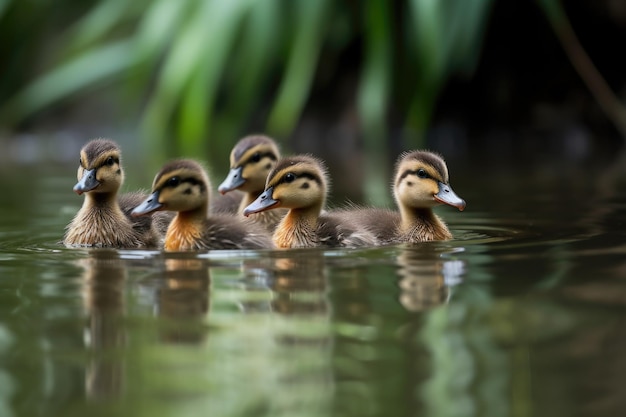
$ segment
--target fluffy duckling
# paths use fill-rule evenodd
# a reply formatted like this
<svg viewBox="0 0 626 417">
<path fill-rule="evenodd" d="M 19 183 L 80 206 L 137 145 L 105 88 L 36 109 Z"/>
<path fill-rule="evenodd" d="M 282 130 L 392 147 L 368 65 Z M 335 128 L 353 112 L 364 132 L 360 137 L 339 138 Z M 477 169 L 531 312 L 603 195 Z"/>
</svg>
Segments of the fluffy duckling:
<svg viewBox="0 0 626 417">
<path fill-rule="evenodd" d="M 399 209 L 401 220 L 397 233 L 397 240 L 404 242 L 416 242 L 451 239 L 452 235 L 443 221 L 433 212 L 432 208 L 438 205 L 445 204 L 456 208 L 462 212 L 465 208 L 467 203 L 453 191 L 449 184 L 449 175 L 447 166 L 442 157 L 434 153 L 425 151 L 411 151 L 401 155 L 396 165 L 393 188 L 394 198 Z"/>
<path fill-rule="evenodd" d="M 437 205 L 446 204 L 463 211 L 466 205 L 465 201 L 456 195 L 449 184 L 449 176 L 447 167 L 442 157 L 434 153 L 426 151 L 409 151 L 399 156 L 395 169 L 393 187 L 393 195 L 400 212 L 383 209 L 367 209 L 347 210 L 343 215 L 351 218 L 358 224 L 363 225 L 373 231 L 379 240 L 384 243 L 413 243 L 429 241 L 448 240 L 453 237 L 445 223 L 431 209 Z"/>
<path fill-rule="evenodd" d="M 230 156 L 230 170 L 226 178 L 218 187 L 218 191 L 223 194 L 238 190 L 245 193 L 239 206 L 238 212 L 243 213 L 244 209 L 248 206 L 264 191 L 266 179 L 280 157 L 280 153 L 277 145 L 273 139 L 264 135 L 250 135 L 241 139 L 232 150 Z M 283 209 L 264 211 L 254 215 L 250 219 L 263 225 L 267 230 L 272 231 L 287 211 Z"/>
<path fill-rule="evenodd" d="M 265 190 L 257 199 L 244 209 L 243 215 L 247 215 L 281 207 L 290 209 L 278 224 L 273 235 L 274 244 L 279 248 L 295 248 L 325 246 L 339 246 L 348 247 L 371 246 L 377 244 L 376 237 L 365 228 L 359 228 L 347 219 L 341 219 L 329 212 L 322 213 L 327 194 L 328 180 L 325 166 L 321 161 L 309 156 L 296 156 L 285 158 L 279 161 L 268 177 Z"/>
<path fill-rule="evenodd" d="M 80 151 L 80 163 L 77 174 L 78 183 L 72 189 L 79 195 L 85 193 L 85 198 L 82 207 L 67 227 L 63 243 L 67 246 L 91 246 L 124 248 L 157 247 L 165 231 L 168 220 L 162 216 L 154 219 L 133 219 L 129 217 L 130 210 L 146 197 L 140 193 L 129 193 L 118 196 L 118 192 L 124 180 L 124 173 L 121 166 L 121 152 L 119 147 L 114 141 L 106 139 L 95 139 L 86 144 Z"/>
<path fill-rule="evenodd" d="M 164 249 L 170 251 L 202 250 L 211 249 L 249 249 L 272 248 L 273 244 L 267 232 L 258 226 L 227 214 L 216 214 L 208 215 L 210 182 L 205 170 L 200 164 L 192 160 L 183 159 L 167 163 L 155 177 L 152 188 L 152 194 L 132 211 L 132 216 L 141 216 L 164 210 L 178 212 L 170 224 L 165 235 Z"/>
</svg>

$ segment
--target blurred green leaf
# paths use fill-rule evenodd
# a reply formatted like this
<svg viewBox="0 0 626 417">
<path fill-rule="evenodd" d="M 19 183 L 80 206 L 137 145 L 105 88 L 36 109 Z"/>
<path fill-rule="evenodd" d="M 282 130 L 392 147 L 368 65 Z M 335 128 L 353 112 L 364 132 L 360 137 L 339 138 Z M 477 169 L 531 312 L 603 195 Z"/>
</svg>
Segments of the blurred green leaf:
<svg viewBox="0 0 626 417">
<path fill-rule="evenodd" d="M 131 20 L 137 17 L 142 9 L 136 6 L 144 2 L 130 2 L 123 0 L 107 0 L 96 4 L 92 10 L 76 23 L 71 32 L 71 49 L 78 49 L 104 39 L 122 22 Z"/>
<path fill-rule="evenodd" d="M 392 61 L 390 19 L 390 4 L 385 0 L 371 0 L 366 3 L 365 10 L 365 22 L 367 26 L 365 48 L 365 61 L 363 66 L 359 89 L 358 104 L 359 110 L 366 132 L 371 132 L 383 126 L 388 105 L 390 86 L 390 68 Z M 380 129 L 377 134 L 382 135 Z"/>
<path fill-rule="evenodd" d="M 387 118 L 390 107 L 406 113 L 406 126 L 418 135 L 426 130 L 440 90 L 451 75 L 470 75 L 478 62 L 482 37 L 492 0 L 406 0 L 407 19 L 397 14 L 404 7 L 381 0 L 370 0 L 347 5 L 340 2 L 300 0 L 162 0 L 130 2 L 119 0 L 98 1 L 58 40 L 60 47 L 50 55 L 61 62 L 33 81 L 4 106 L 3 111 L 16 123 L 81 91 L 99 86 L 109 79 L 123 79 L 131 102 L 144 102 L 139 124 L 143 136 L 155 151 L 191 154 L 203 149 L 218 134 L 227 136 L 224 146 L 230 145 L 248 124 L 263 125 L 270 134 L 284 137 L 292 132 L 299 120 L 316 82 L 325 83 L 328 76 L 356 46 L 363 51 L 355 99 L 360 123 L 369 151 L 385 148 Z M 8 0 L 0 0 L 0 13 L 8 7 L 19 4 Z M 28 5 L 44 13 L 49 9 Z"/>
<path fill-rule="evenodd" d="M 272 75 L 279 67 L 281 47 L 286 43 L 282 36 L 284 29 L 281 6 L 281 0 L 266 0 L 262 2 L 252 2 L 247 13 L 240 23 L 240 29 L 229 54 L 227 68 L 224 69 L 220 86 L 221 93 L 217 95 L 219 106 L 215 106 L 211 116 L 213 121 L 210 131 L 212 136 L 210 152 L 222 155 L 228 154 L 234 140 L 256 114 L 259 108 L 267 106 L 266 101 L 271 88 L 269 81 Z"/>
<path fill-rule="evenodd" d="M 147 58 L 151 58 L 152 63 L 156 63 L 156 61 L 160 56 L 172 43 L 173 38 L 177 35 L 179 28 L 185 24 L 185 20 L 188 16 L 193 14 L 194 6 L 197 2 L 194 0 L 181 0 L 175 1 L 159 0 L 151 3 L 150 7 L 146 9 L 139 22 L 135 37 L 136 41 L 136 51 Z"/>
<path fill-rule="evenodd" d="M 75 94 L 85 89 L 109 79 L 127 69 L 136 62 L 134 55 L 132 42 L 122 41 L 99 47 L 90 51 L 42 76 L 12 100 L 4 106 L 2 113 L 7 114 L 11 120 L 20 120 L 26 116 L 42 109 L 51 104 Z"/>
<path fill-rule="evenodd" d="M 236 33 L 240 23 L 252 3 L 251 0 L 232 0 L 228 2 L 216 2 L 210 3 L 210 7 L 206 7 L 206 17 L 197 23 L 202 29 L 202 35 L 205 40 L 203 48 L 211 50 L 211 54 L 199 54 L 200 61 L 195 65 L 195 72 L 183 97 L 181 108 L 181 120 L 179 132 L 183 147 L 183 154 L 190 154 L 201 148 L 207 131 L 212 122 L 213 107 L 218 91 L 220 78 L 226 71 L 227 59 L 232 47 Z"/>
<path fill-rule="evenodd" d="M 268 121 L 269 129 L 283 136 L 293 129 L 300 115 L 306 101 L 318 63 L 318 58 L 322 44 L 321 40 L 323 31 L 326 26 L 326 15 L 328 0 L 311 1 L 307 0 L 299 0 L 293 4 L 296 11 L 295 20 L 297 29 L 289 55 L 289 59 L 280 89 Z"/>
<path fill-rule="evenodd" d="M 10 4 L 11 4 L 11 0 L 0 0 L 0 19 L 4 13 Z"/>
<path fill-rule="evenodd" d="M 486 21 L 491 8 L 492 0 L 465 1 L 461 0 L 410 0 L 411 15 L 415 32 L 413 36 L 419 62 L 418 69 L 416 91 L 408 114 L 408 124 L 417 132 L 424 132 L 429 122 L 438 95 L 445 81 L 454 74 L 472 75 L 479 58 Z"/>
</svg>

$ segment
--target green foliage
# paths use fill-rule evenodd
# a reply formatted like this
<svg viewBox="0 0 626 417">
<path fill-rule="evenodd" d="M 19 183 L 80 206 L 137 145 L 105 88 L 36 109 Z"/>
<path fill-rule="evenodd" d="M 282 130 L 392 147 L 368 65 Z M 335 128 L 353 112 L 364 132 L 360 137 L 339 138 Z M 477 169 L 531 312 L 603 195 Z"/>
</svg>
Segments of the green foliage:
<svg viewBox="0 0 626 417">
<path fill-rule="evenodd" d="M 413 97 L 409 112 L 409 124 L 420 133 L 426 129 L 438 94 L 449 76 L 456 73 L 471 75 L 477 65 L 484 31 L 491 6 L 492 0 L 457 1 L 453 0 L 410 0 L 412 24 L 415 30 L 414 43 L 418 57 L 417 90 Z"/>
<path fill-rule="evenodd" d="M 142 136 L 149 140 L 152 148 L 164 151 L 171 147 L 172 137 L 179 154 L 195 153 L 210 138 L 228 138 L 232 142 L 250 125 L 263 126 L 268 133 L 279 137 L 289 135 L 296 126 L 321 78 L 320 72 L 334 70 L 336 77 L 343 69 L 332 66 L 348 48 L 361 45 L 357 90 L 354 99 L 370 150 L 381 150 L 391 106 L 406 120 L 406 128 L 419 136 L 426 128 L 440 90 L 448 78 L 456 73 L 471 74 L 479 57 L 483 34 L 492 0 L 409 0 L 402 2 L 371 0 L 349 4 L 327 0 L 177 0 L 143 0 L 131 2 L 124 0 L 104 0 L 94 4 L 70 28 L 55 39 L 58 59 L 46 65 L 41 75 L 29 81 L 0 109 L 6 124 L 15 125 L 42 110 L 91 90 L 120 82 L 133 93 L 135 112 L 141 112 L 140 121 Z M 0 1 L 0 19 L 3 10 L 24 7 L 22 2 Z"/>
</svg>

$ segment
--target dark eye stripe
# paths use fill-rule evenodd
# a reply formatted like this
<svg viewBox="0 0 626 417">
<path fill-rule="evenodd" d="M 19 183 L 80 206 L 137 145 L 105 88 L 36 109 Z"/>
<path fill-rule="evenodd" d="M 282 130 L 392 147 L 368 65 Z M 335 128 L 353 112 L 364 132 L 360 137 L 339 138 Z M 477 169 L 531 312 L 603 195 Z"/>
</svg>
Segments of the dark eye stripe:
<svg viewBox="0 0 626 417">
<path fill-rule="evenodd" d="M 417 170 L 405 170 L 400 177 L 399 176 L 398 183 L 399 183 L 405 178 L 410 175 L 414 175 L 420 178 L 424 179 L 428 178 L 432 178 L 430 174 L 428 174 L 428 172 L 423 169 L 419 169 Z"/>
<path fill-rule="evenodd" d="M 175 188 L 179 186 L 184 183 L 188 183 L 194 185 L 196 185 L 200 187 L 201 191 L 204 191 L 206 187 L 205 186 L 203 182 L 194 178 L 182 178 L 172 177 L 165 182 L 161 188 L 172 187 L 170 188 Z M 172 179 L 176 179 L 175 178 L 179 180 L 177 181 L 172 181 Z"/>
<path fill-rule="evenodd" d="M 276 161 L 277 159 L 276 155 L 272 152 L 267 151 L 269 152 L 261 153 L 256 153 L 249 157 L 242 165 L 245 165 L 253 162 L 258 162 L 264 158 L 266 157 L 272 159 L 270 160 Z M 258 155 L 258 159 L 256 161 L 254 160 L 256 155 Z"/>
<path fill-rule="evenodd" d="M 307 178 L 312 180 L 321 185 L 322 183 L 321 179 L 317 176 L 313 174 L 306 172 L 302 173 L 290 173 L 295 176 L 294 180 L 298 178 Z M 273 186 L 277 186 L 281 184 L 286 183 L 293 182 L 293 180 L 289 182 L 286 178 L 287 174 L 286 174 L 281 177 L 279 181 L 274 184 Z"/>
<path fill-rule="evenodd" d="M 115 164 L 119 164 L 119 158 L 115 157 L 108 157 L 108 158 L 104 160 L 104 162 L 100 165 L 101 167 L 107 165 L 111 166 L 111 165 Z"/>
</svg>

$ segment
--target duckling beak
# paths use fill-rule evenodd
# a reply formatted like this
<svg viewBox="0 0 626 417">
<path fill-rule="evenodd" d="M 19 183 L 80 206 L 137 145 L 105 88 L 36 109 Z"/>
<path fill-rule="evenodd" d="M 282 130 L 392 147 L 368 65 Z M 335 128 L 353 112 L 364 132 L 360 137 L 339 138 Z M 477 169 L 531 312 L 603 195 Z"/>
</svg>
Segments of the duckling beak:
<svg viewBox="0 0 626 417">
<path fill-rule="evenodd" d="M 91 170 L 84 170 L 83 175 L 76 185 L 73 187 L 73 191 L 80 195 L 85 192 L 91 191 L 101 184 L 96 178 L 96 169 Z"/>
<path fill-rule="evenodd" d="M 164 205 L 159 202 L 159 191 L 155 191 L 138 206 L 133 209 L 131 213 L 132 216 L 136 217 L 144 215 L 149 214 L 160 209 Z"/>
<path fill-rule="evenodd" d="M 241 166 L 236 168 L 232 168 L 229 172 L 225 180 L 219 185 L 218 190 L 222 195 L 228 192 L 236 189 L 245 183 L 245 180 L 242 175 L 243 170 Z"/>
<path fill-rule="evenodd" d="M 434 195 L 434 199 L 440 203 L 449 205 L 455 207 L 459 209 L 459 211 L 463 211 L 466 206 L 466 202 L 457 195 L 448 184 L 445 184 L 439 181 L 439 192 Z"/>
<path fill-rule="evenodd" d="M 243 213 L 246 217 L 252 214 L 261 212 L 272 208 L 281 202 L 272 198 L 273 191 L 273 187 L 270 187 L 263 192 L 258 198 L 244 209 Z"/>
</svg>

